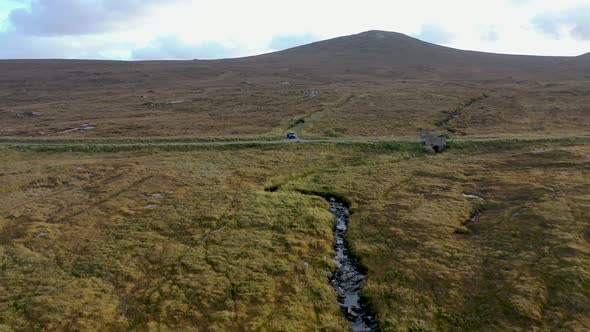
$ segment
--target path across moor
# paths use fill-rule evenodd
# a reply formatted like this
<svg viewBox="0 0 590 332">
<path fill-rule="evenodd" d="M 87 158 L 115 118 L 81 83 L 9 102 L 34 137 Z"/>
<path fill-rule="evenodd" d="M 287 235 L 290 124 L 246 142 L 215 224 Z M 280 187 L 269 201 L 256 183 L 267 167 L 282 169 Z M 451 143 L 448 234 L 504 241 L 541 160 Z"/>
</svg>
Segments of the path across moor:
<svg viewBox="0 0 590 332">
<path fill-rule="evenodd" d="M 16 139 L 5 138 L 0 140 L 0 146 L 82 146 L 86 145 L 107 146 L 213 146 L 236 145 L 280 144 L 311 143 L 385 143 L 408 142 L 420 142 L 421 138 L 401 137 L 396 138 L 379 138 L 323 139 L 292 139 L 270 140 L 242 140 L 226 141 L 222 140 L 204 141 L 176 140 L 148 140 L 128 141 L 104 139 L 104 140 L 95 139 L 67 140 L 38 140 Z M 467 142 L 471 141 L 475 142 L 492 141 L 532 141 L 555 140 L 580 139 L 590 139 L 590 136 L 531 136 L 527 137 L 484 137 L 462 138 L 450 138 L 449 142 Z"/>
</svg>

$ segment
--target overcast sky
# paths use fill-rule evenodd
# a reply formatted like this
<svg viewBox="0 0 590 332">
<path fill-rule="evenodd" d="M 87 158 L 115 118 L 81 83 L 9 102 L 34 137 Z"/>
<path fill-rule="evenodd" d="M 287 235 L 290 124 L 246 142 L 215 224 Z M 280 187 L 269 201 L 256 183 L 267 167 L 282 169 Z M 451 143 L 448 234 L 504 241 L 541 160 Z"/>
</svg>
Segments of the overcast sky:
<svg viewBox="0 0 590 332">
<path fill-rule="evenodd" d="M 503 53 L 547 55 L 577 55 L 590 52 L 590 0 L 398 0 L 303 0 L 293 1 L 271 0 L 13 0 L 0 0 L 0 58 L 69 58 L 134 60 L 139 59 L 204 59 L 245 56 L 283 49 L 319 40 L 371 30 L 384 30 L 400 32 L 434 43 L 458 48 Z"/>
</svg>

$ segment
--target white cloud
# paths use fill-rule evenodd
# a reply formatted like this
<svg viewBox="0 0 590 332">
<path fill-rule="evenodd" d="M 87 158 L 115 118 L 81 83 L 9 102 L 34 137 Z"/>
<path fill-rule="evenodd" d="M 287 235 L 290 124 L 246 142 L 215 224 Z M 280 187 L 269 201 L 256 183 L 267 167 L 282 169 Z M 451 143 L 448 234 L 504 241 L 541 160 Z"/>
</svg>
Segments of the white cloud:
<svg viewBox="0 0 590 332">
<path fill-rule="evenodd" d="M 483 40 L 492 42 L 497 41 L 500 39 L 500 35 L 499 34 L 496 30 L 495 28 L 490 28 L 490 29 L 483 32 L 482 31 L 481 38 Z"/>
<path fill-rule="evenodd" d="M 302 45 L 314 42 L 319 40 L 321 38 L 309 33 L 304 34 L 296 35 L 278 35 L 273 37 L 269 45 L 270 49 L 275 50 L 282 50 Z"/>
<path fill-rule="evenodd" d="M 533 24 L 536 29 L 556 39 L 562 38 L 565 32 L 575 39 L 582 41 L 586 41 L 590 40 L 590 3 L 584 4 L 558 12 L 548 12 L 537 15 L 533 20 Z"/>
<path fill-rule="evenodd" d="M 449 44 L 453 39 L 453 35 L 445 30 L 440 26 L 433 24 L 424 24 L 421 28 L 419 33 L 412 35 L 416 38 L 432 43 L 444 45 L 445 44 Z"/>
<path fill-rule="evenodd" d="M 239 48 L 226 46 L 216 42 L 209 42 L 198 44 L 190 44 L 174 36 L 160 37 L 151 42 L 148 46 L 134 50 L 131 56 L 133 60 L 149 60 L 158 59 L 171 60 L 194 59 L 210 59 L 236 57 L 244 54 Z"/>
<path fill-rule="evenodd" d="M 120 43 L 89 36 L 81 38 L 61 37 L 51 37 L 51 38 L 27 35 L 12 31 L 0 32 L 0 59 L 23 59 L 71 58 L 94 59 L 124 59 L 128 58 L 128 43 Z"/>
<path fill-rule="evenodd" d="M 330 0 L 304 0 L 286 2 L 273 0 L 251 0 L 247 1 L 223 0 L 33 0 L 32 6 L 17 4 L 22 0 L 0 0 L 13 2 L 10 8 L 24 7 L 19 11 L 15 11 L 0 24 L 5 36 L 0 42 L 0 49 L 10 48 L 12 53 L 23 57 L 58 56 L 69 58 L 83 56 L 92 58 L 107 57 L 131 59 L 135 56 L 161 58 L 194 58 L 199 57 L 251 55 L 297 45 L 302 43 L 372 30 L 396 31 L 457 48 L 506 53 L 550 55 L 577 55 L 590 51 L 588 26 L 584 24 L 586 9 L 566 22 L 560 15 L 564 8 L 574 8 L 590 2 L 590 0 L 485 0 L 480 1 L 460 0 L 437 1 L 431 0 L 376 0 L 352 1 Z M 539 23 L 532 20 L 539 15 L 547 15 L 558 26 L 552 27 L 546 21 L 543 26 L 547 33 L 557 32 L 560 38 L 556 39 L 539 32 Z M 5 57 L 8 51 L 0 52 L 0 57 Z M 175 37 L 166 41 L 162 36 Z M 10 10 L 4 7 L 5 15 Z"/>
<path fill-rule="evenodd" d="M 534 0 L 510 0 L 511 2 L 512 3 L 516 5 L 523 5 L 531 3 Z"/>
</svg>

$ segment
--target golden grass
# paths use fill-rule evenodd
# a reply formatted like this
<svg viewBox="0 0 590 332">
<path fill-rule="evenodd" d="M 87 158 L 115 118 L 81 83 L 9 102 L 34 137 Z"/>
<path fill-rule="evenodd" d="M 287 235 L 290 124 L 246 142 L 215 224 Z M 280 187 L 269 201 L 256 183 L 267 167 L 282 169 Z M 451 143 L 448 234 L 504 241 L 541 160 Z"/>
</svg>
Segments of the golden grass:
<svg viewBox="0 0 590 332">
<path fill-rule="evenodd" d="M 383 330 L 475 330 L 554 329 L 582 330 L 590 328 L 590 243 L 590 146 L 583 142 L 473 143 L 455 146 L 446 154 L 432 155 L 410 146 L 387 144 L 312 144 L 279 146 L 195 148 L 184 151 L 145 150 L 97 153 L 20 151 L 4 148 L 0 165 L 0 328 L 20 330 L 42 329 L 123 330 L 135 329 L 194 330 L 342 330 L 347 328 L 326 275 L 332 268 L 332 217 L 324 200 L 299 191 L 339 195 L 351 202 L 349 241 L 370 276 L 363 294 L 374 307 Z M 482 211 L 479 221 L 465 223 L 474 211 Z M 462 197 L 465 192 L 481 195 L 486 201 Z M 263 190 L 275 186 L 274 193 Z"/>
</svg>

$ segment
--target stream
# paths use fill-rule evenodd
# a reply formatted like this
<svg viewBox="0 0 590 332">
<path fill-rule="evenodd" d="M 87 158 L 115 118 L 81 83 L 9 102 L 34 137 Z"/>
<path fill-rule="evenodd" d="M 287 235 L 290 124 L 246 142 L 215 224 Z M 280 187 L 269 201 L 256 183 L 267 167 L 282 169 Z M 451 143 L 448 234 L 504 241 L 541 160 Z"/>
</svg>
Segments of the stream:
<svg viewBox="0 0 590 332">
<path fill-rule="evenodd" d="M 336 254 L 334 261 L 336 263 L 337 269 L 331 277 L 330 281 L 337 293 L 340 306 L 345 316 L 350 322 L 352 331 L 378 331 L 378 326 L 374 316 L 366 304 L 362 300 L 360 296 L 361 289 L 364 285 L 367 276 L 361 272 L 362 268 L 356 259 L 350 256 L 348 244 L 344 238 L 348 228 L 348 221 L 350 213 L 347 207 L 342 203 L 331 197 L 329 200 L 331 212 L 335 215 L 337 223 L 334 232 L 336 242 L 335 246 Z"/>
</svg>

